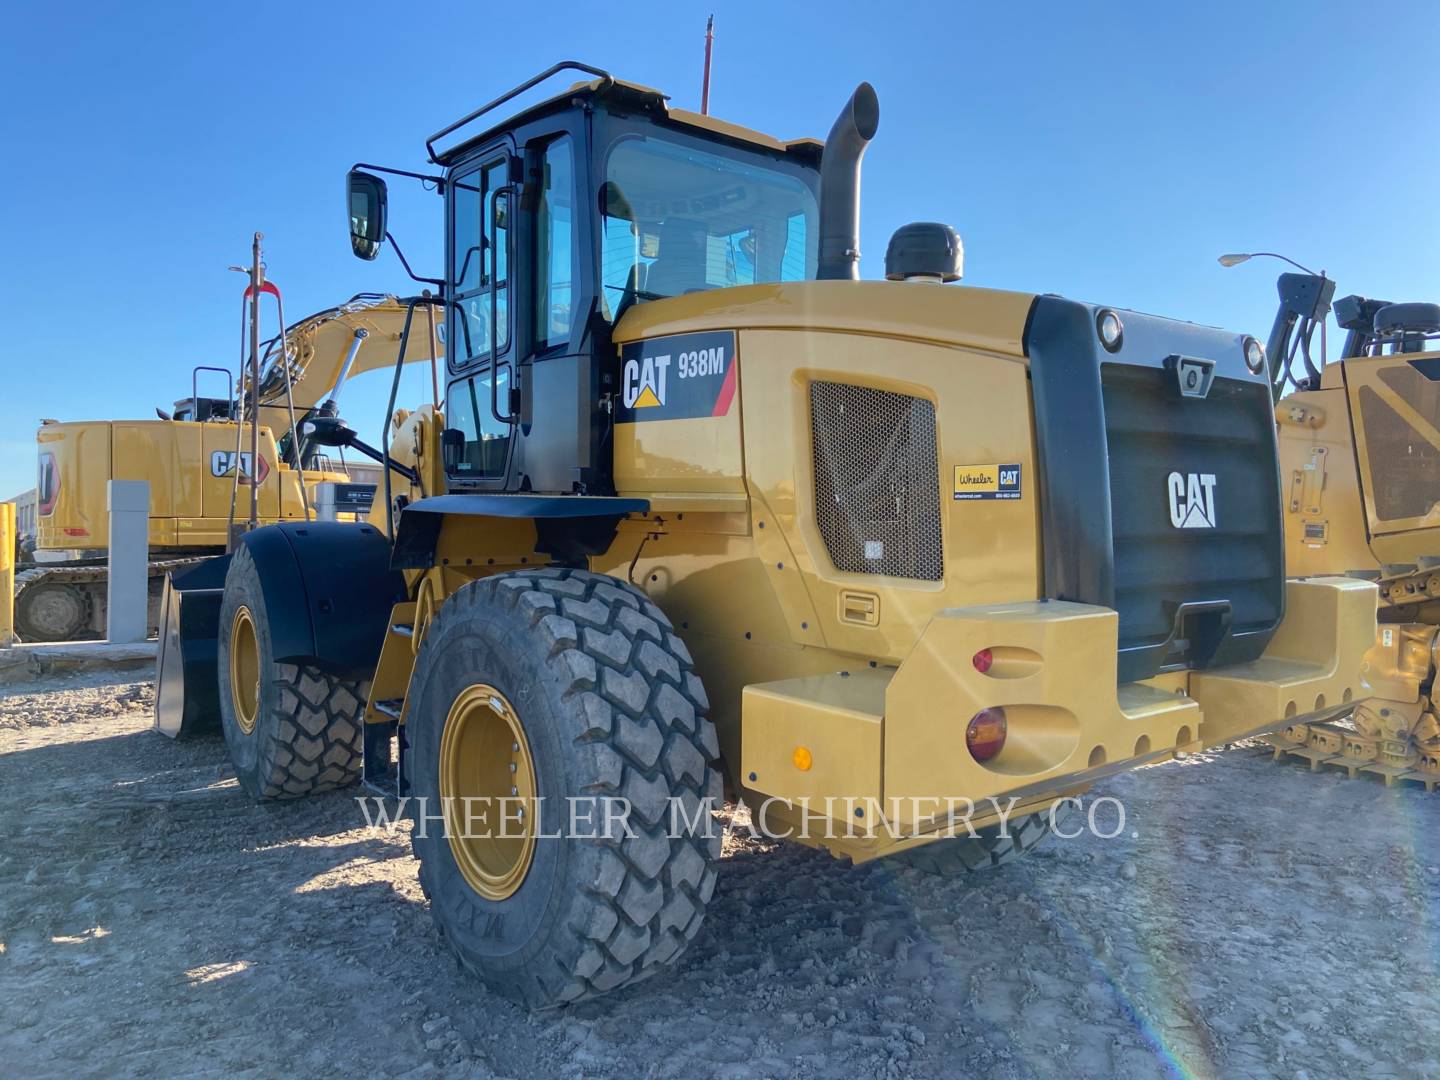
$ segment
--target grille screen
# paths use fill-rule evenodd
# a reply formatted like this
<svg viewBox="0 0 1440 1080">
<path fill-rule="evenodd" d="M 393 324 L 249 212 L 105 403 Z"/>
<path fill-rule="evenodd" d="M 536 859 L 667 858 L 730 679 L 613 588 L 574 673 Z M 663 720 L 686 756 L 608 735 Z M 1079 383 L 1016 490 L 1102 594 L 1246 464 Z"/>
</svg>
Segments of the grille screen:
<svg viewBox="0 0 1440 1080">
<path fill-rule="evenodd" d="M 1417 430 L 1370 387 L 1361 387 L 1359 397 L 1371 472 L 1371 485 L 1377 518 L 1386 521 L 1425 517 L 1440 498 L 1440 453 L 1423 432 Z M 1435 427 L 1440 427 L 1440 384 L 1430 383 L 1410 367 L 1380 371 L 1380 377 L 1408 404 Z"/>
<path fill-rule="evenodd" d="M 935 409 L 931 402 L 904 394 L 831 382 L 813 382 L 810 387 L 813 456 L 817 524 L 835 567 L 842 571 L 937 581 L 944 575 Z"/>
</svg>

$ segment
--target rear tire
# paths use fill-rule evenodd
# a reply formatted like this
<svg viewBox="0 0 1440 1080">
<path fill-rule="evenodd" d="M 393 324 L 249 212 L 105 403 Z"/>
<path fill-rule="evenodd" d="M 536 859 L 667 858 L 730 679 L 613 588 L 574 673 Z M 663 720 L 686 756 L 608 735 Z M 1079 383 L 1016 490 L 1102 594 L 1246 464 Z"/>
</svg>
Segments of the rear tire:
<svg viewBox="0 0 1440 1080">
<path fill-rule="evenodd" d="M 237 548 L 227 573 L 221 609 L 217 660 L 221 726 L 238 779 L 245 792 L 258 801 L 294 798 L 353 785 L 361 770 L 363 713 L 369 687 L 368 680 L 340 678 L 311 665 L 276 663 L 258 570 L 247 547 Z"/>
<path fill-rule="evenodd" d="M 928 873 L 951 875 L 988 870 L 1011 863 L 1032 850 L 1053 833 L 1049 810 L 1008 822 L 1005 836 L 1000 835 L 1001 829 L 999 825 L 976 829 L 976 836 L 963 835 L 944 839 L 898 853 L 891 857 L 896 861 Z M 1064 820 L 1072 808 L 1070 804 L 1063 804 L 1054 814 L 1056 826 Z"/>
<path fill-rule="evenodd" d="M 718 746 L 705 695 L 689 653 L 664 614 L 639 590 L 609 577 L 579 570 L 549 569 L 495 575 L 467 585 L 446 601 L 430 624 L 416 662 L 407 711 L 408 767 L 416 826 L 411 839 L 435 924 L 462 962 L 496 992 L 537 1010 L 583 999 L 641 980 L 676 961 L 697 933 L 715 885 L 720 836 L 707 811 L 721 800 Z M 498 838 L 484 833 L 478 843 L 443 825 L 440 799 L 507 798 L 512 775 L 518 788 L 540 796 L 528 818 L 541 826 L 529 849 L 495 860 Z M 457 730 L 476 722 L 493 726 L 488 755 L 470 751 L 464 775 L 495 778 L 455 790 Z M 628 800 L 631 835 L 604 835 L 605 798 Z M 514 738 L 472 705 L 477 693 L 516 733 Z M 700 829 L 671 826 L 677 807 Z M 488 876 L 475 871 L 489 857 Z"/>
</svg>

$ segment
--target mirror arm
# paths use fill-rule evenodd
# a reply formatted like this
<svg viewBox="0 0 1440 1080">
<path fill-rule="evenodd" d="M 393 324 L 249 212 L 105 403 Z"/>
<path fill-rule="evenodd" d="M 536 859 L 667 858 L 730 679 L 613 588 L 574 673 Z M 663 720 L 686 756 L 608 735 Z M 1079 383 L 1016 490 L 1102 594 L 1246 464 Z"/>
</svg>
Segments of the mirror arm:
<svg viewBox="0 0 1440 1080">
<path fill-rule="evenodd" d="M 361 162 L 356 162 L 350 171 L 367 170 L 412 178 L 434 184 L 436 192 L 443 194 L 445 182 L 445 178 L 441 175 L 421 173 Z"/>
<path fill-rule="evenodd" d="M 411 279 L 419 283 L 433 285 L 443 292 L 446 285 L 445 280 L 423 277 L 415 274 L 398 243 L 387 228 L 385 239 L 391 243 L 406 272 Z"/>
</svg>

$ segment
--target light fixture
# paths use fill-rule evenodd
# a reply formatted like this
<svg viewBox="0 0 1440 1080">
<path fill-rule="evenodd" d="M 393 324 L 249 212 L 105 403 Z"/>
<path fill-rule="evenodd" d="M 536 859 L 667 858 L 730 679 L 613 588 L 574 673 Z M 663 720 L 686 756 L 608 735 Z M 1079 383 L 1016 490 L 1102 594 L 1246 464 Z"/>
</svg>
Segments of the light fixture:
<svg viewBox="0 0 1440 1080">
<path fill-rule="evenodd" d="M 972 718 L 966 728 L 966 745 L 975 762 L 983 763 L 995 757 L 1004 747 L 1008 731 L 1007 717 L 1003 707 L 996 706 L 980 710 Z"/>
<path fill-rule="evenodd" d="M 1243 347 L 1246 366 L 1252 373 L 1259 375 L 1264 371 L 1266 360 L 1265 351 L 1262 345 L 1253 337 L 1247 336 L 1244 340 Z"/>
<path fill-rule="evenodd" d="M 1123 325 L 1119 317 L 1112 309 L 1102 309 L 1097 313 L 1096 320 L 1097 334 L 1106 350 L 1112 353 L 1117 352 L 1123 344 Z"/>
<path fill-rule="evenodd" d="M 1287 256 L 1272 252 L 1255 252 L 1251 253 L 1228 253 L 1220 255 L 1217 261 L 1224 267 L 1234 267 L 1257 257 L 1265 257 L 1278 259 L 1291 265 L 1305 273 L 1316 277 L 1324 276 L 1324 272 L 1317 273 Z"/>
</svg>

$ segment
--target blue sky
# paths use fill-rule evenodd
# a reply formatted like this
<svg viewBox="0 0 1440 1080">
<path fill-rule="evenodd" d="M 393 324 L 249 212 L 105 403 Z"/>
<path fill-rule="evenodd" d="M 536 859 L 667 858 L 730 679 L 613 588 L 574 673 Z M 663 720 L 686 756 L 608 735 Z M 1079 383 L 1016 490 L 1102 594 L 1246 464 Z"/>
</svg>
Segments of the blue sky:
<svg viewBox="0 0 1440 1080">
<path fill-rule="evenodd" d="M 584 59 L 697 108 L 705 15 L 718 21 L 712 113 L 780 136 L 823 135 L 851 87 L 867 78 L 879 89 L 883 120 L 864 173 L 864 274 L 878 277 L 889 233 L 908 220 L 948 220 L 965 238 L 967 284 L 1063 294 L 1266 335 L 1274 310 L 1274 262 L 1221 270 L 1214 257 L 1228 250 L 1279 250 L 1339 278 L 1340 293 L 1440 301 L 1435 65 L 1411 54 L 1440 33 L 1440 6 L 1432 3 L 982 4 L 767 3 L 471 4 L 408 8 L 370 3 L 100 4 L 11 5 L 0 45 L 0 191 L 5 245 L 0 284 L 6 331 L 0 341 L 0 497 L 32 485 L 38 418 L 145 417 L 187 393 L 193 364 L 236 364 L 240 278 L 225 269 L 246 259 L 251 232 L 260 229 L 291 320 L 363 290 L 405 291 L 408 281 L 390 252 L 368 264 L 350 256 L 341 195 L 344 171 L 357 159 L 418 167 L 426 134 L 560 58 Z M 439 200 L 399 183 L 392 187 L 391 226 L 418 267 L 440 267 Z"/>
</svg>

